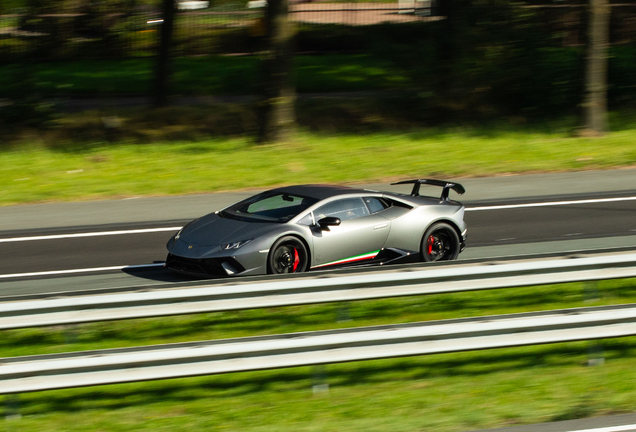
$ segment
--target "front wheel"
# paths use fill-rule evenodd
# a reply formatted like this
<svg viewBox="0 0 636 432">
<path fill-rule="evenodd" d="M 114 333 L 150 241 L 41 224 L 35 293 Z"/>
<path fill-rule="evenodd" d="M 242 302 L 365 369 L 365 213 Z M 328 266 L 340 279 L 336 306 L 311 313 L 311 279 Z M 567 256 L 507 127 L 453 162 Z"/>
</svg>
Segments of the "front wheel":
<svg viewBox="0 0 636 432">
<path fill-rule="evenodd" d="M 273 274 L 294 273 L 298 273 L 306 271 L 309 264 L 308 257 L 308 253 L 306 248 L 302 241 L 295 237 L 291 236 L 285 236 L 276 241 L 270 249 L 268 260 L 268 273 Z"/>
<path fill-rule="evenodd" d="M 460 252 L 460 239 L 455 229 L 451 225 L 441 222 L 434 224 L 426 230 L 421 242 L 421 257 L 423 262 L 449 261 L 457 259 Z"/>
</svg>

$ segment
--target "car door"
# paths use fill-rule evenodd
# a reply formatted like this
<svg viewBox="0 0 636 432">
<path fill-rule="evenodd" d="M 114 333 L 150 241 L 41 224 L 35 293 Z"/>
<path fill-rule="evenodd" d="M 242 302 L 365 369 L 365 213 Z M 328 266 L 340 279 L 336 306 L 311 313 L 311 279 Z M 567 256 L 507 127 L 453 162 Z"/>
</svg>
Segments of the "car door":
<svg viewBox="0 0 636 432">
<path fill-rule="evenodd" d="M 384 245 L 390 231 L 390 221 L 379 214 L 373 214 L 374 210 L 378 213 L 377 208 L 376 198 L 366 198 L 354 197 L 352 198 L 342 198 L 325 204 L 314 211 L 314 218 L 316 222 L 325 217 L 335 217 L 341 219 L 341 224 L 337 226 L 330 226 L 328 230 L 323 230 L 318 227 L 313 228 L 313 268 L 318 268 L 364 261 L 373 258 Z M 364 201 L 366 200 L 376 205 L 370 205 Z"/>
</svg>

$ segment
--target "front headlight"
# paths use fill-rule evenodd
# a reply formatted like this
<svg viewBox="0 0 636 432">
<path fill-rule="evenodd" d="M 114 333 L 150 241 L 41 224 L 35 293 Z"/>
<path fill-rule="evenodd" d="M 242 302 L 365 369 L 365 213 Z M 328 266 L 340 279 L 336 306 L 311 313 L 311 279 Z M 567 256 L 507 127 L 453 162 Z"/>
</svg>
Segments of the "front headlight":
<svg viewBox="0 0 636 432">
<path fill-rule="evenodd" d="M 226 244 L 224 244 L 221 246 L 223 250 L 226 250 L 237 249 L 248 243 L 254 239 L 247 239 L 249 240 L 245 240 Z"/>
</svg>

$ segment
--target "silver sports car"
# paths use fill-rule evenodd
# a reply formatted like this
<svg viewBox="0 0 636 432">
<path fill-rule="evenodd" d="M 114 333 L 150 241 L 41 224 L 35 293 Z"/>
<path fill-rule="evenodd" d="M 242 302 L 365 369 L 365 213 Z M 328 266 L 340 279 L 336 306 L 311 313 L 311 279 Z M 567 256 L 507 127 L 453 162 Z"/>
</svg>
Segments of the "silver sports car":
<svg viewBox="0 0 636 432">
<path fill-rule="evenodd" d="M 290 273 L 336 268 L 343 266 L 389 264 L 401 262 L 455 260 L 465 246 L 467 228 L 463 219 L 465 206 L 448 198 L 451 190 L 463 195 L 464 189 L 460 184 L 432 179 L 418 179 L 399 182 L 393 184 L 413 184 L 411 195 L 327 185 L 305 185 L 284 187 L 264 192 L 190 222 L 169 240 L 166 267 L 182 273 L 206 277 Z M 440 198 L 418 195 L 421 184 L 443 187 Z"/>
</svg>

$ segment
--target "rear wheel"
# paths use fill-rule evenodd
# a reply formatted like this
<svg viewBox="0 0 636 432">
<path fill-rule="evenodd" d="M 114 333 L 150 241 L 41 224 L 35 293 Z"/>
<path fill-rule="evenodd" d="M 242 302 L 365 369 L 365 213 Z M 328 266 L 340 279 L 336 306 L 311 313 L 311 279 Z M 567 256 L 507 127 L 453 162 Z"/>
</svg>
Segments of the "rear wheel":
<svg viewBox="0 0 636 432">
<path fill-rule="evenodd" d="M 272 274 L 293 273 L 298 273 L 306 271 L 309 265 L 308 258 L 308 253 L 306 248 L 302 241 L 295 237 L 291 236 L 285 236 L 276 241 L 270 250 L 268 258 L 268 273 Z"/>
<path fill-rule="evenodd" d="M 433 225 L 426 230 L 421 242 L 421 253 L 422 261 L 426 262 L 447 261 L 457 259 L 460 251 L 460 240 L 458 234 L 452 226 L 446 223 L 440 222 Z"/>
</svg>

